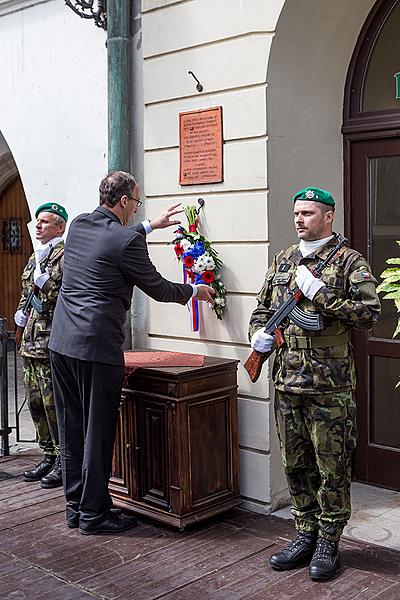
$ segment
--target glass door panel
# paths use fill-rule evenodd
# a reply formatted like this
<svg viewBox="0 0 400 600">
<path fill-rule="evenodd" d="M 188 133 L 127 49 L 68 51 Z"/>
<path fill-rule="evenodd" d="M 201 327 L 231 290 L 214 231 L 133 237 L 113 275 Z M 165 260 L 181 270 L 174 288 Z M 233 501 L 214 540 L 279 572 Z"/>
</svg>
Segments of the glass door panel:
<svg viewBox="0 0 400 600">
<path fill-rule="evenodd" d="M 400 360 L 392 358 L 374 357 L 372 363 L 372 376 L 373 386 L 371 430 L 371 442 L 378 445 L 393 448 L 400 449 L 400 388 L 395 388 L 400 377 Z"/>
<path fill-rule="evenodd" d="M 388 257 L 400 256 L 400 248 L 396 241 L 400 239 L 400 155 L 369 158 L 369 171 L 370 187 L 369 191 L 370 203 L 370 238 L 371 242 L 370 259 L 373 273 L 378 279 L 383 270 L 387 267 L 386 261 Z M 397 313 L 395 305 L 391 302 L 385 300 L 382 304 L 382 315 L 374 328 L 373 333 L 375 337 L 391 339 L 397 323 Z"/>
</svg>

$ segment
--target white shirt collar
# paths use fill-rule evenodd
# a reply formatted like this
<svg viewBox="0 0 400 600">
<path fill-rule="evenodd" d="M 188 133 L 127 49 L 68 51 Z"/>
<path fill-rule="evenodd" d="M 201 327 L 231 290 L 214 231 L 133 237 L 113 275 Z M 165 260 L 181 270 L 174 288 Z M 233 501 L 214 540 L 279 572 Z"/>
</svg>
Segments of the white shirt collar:
<svg viewBox="0 0 400 600">
<path fill-rule="evenodd" d="M 299 249 L 303 257 L 307 256 L 311 254 L 315 253 L 318 248 L 324 245 L 331 239 L 335 236 L 332 235 L 325 238 L 318 240 L 310 241 L 300 240 Z"/>
</svg>

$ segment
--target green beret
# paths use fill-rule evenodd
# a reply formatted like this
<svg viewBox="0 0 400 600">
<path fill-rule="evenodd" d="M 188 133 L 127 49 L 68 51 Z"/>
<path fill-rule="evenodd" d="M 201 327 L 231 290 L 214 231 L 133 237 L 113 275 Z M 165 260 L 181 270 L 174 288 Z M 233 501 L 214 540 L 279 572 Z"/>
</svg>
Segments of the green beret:
<svg viewBox="0 0 400 600">
<path fill-rule="evenodd" d="M 68 217 L 68 215 L 64 207 L 59 204 L 50 202 L 43 204 L 38 207 L 35 213 L 35 215 L 36 219 L 40 212 L 48 212 L 53 213 L 59 216 L 61 216 L 67 223 Z"/>
<path fill-rule="evenodd" d="M 308 200 L 322 203 L 326 205 L 334 207 L 335 203 L 334 199 L 329 191 L 322 189 L 314 187 L 307 187 L 302 189 L 295 194 L 293 198 L 293 202 L 296 202 L 298 200 Z"/>
</svg>

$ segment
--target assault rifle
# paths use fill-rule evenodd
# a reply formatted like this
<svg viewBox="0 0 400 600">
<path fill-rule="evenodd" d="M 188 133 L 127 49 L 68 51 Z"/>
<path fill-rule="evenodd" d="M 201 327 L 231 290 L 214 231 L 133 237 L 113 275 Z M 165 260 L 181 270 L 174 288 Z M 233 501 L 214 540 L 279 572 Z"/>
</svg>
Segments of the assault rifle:
<svg viewBox="0 0 400 600">
<path fill-rule="evenodd" d="M 37 295 L 40 289 L 36 284 L 32 283 L 32 286 L 22 307 L 22 312 L 28 317 L 31 308 L 34 308 L 38 313 L 42 313 L 44 309 L 43 301 L 39 299 L 38 295 Z M 24 327 L 16 326 L 15 333 L 15 337 L 16 347 L 19 348 L 21 344 Z M 41 270 L 43 274 L 49 262 L 51 255 L 53 251 L 54 247 L 51 247 L 49 254 L 41 265 Z"/>
<path fill-rule="evenodd" d="M 251 354 L 244 365 L 253 383 L 257 381 L 260 375 L 263 364 L 276 349 L 282 346 L 285 342 L 283 331 L 288 319 L 306 330 L 320 330 L 324 327 L 321 314 L 313 314 L 302 311 L 297 305 L 304 299 L 304 294 L 296 285 L 293 290 L 289 290 L 290 294 L 289 298 L 285 301 L 280 306 L 267 322 L 264 331 L 270 335 L 274 335 L 275 339 L 272 349 L 269 352 L 263 353 L 253 350 Z M 314 269 L 309 269 L 315 277 L 320 277 L 323 271 L 329 264 L 333 263 L 342 252 L 342 248 L 348 244 L 348 240 L 339 234 L 335 234 L 337 242 L 335 246 L 325 259 L 318 262 Z"/>
</svg>

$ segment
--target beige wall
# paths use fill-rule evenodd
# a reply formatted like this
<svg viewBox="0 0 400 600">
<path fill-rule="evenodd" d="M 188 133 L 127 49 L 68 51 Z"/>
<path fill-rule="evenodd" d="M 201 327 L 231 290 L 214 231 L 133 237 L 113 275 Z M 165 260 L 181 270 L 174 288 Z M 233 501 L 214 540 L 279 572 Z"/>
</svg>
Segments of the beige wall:
<svg viewBox="0 0 400 600">
<path fill-rule="evenodd" d="M 200 334 L 190 334 L 187 311 L 175 305 L 161 306 L 151 302 L 148 308 L 148 334 L 139 340 L 146 346 L 237 358 L 243 362 L 248 357 L 247 324 L 272 253 L 294 241 L 290 198 L 298 188 L 311 184 L 328 188 L 334 193 L 338 203 L 337 228 L 343 227 L 342 163 L 343 159 L 341 130 L 344 85 L 349 62 L 361 27 L 372 5 L 373 0 L 301 0 L 189 0 L 143 0 L 144 177 L 148 216 L 155 214 L 176 200 L 193 205 L 201 195 L 206 201 L 202 219 L 203 231 L 214 243 L 225 265 L 223 277 L 228 289 L 228 314 L 221 323 L 205 310 Z M 239 370 L 239 408 L 241 491 L 245 506 L 264 513 L 280 505 L 287 497 L 286 484 L 282 473 L 270 399 L 273 394 L 266 368 L 262 380 L 252 385 L 241 364 Z M 224 183 L 185 187 L 178 185 L 179 154 L 178 141 L 178 112 L 223 105 L 224 153 Z M 163 274 L 172 279 L 181 280 L 181 271 L 167 242 L 172 238 L 169 231 L 154 233 L 149 240 L 151 255 Z M 187 70 L 192 70 L 205 87 L 199 95 Z"/>
<path fill-rule="evenodd" d="M 163 306 L 150 302 L 148 313 L 148 338 L 144 340 L 145 346 L 237 358 L 243 363 L 249 353 L 247 334 L 248 319 L 255 305 L 255 296 L 263 280 L 268 261 L 266 81 L 266 68 L 276 21 L 283 3 L 258 0 L 197 0 L 177 2 L 143 0 L 144 127 L 144 176 L 148 215 L 155 214 L 175 201 L 180 200 L 186 205 L 196 203 L 200 196 L 206 200 L 202 218 L 202 231 L 212 240 L 224 263 L 223 279 L 228 289 L 228 311 L 223 321 L 218 321 L 208 309 L 204 308 L 200 334 L 191 334 L 187 310 L 175 305 Z M 239 381 L 241 492 L 248 502 L 262 510 L 270 505 L 269 461 L 269 407 L 267 378 L 253 386 L 240 364 Z M 220 184 L 181 187 L 178 183 L 179 153 L 178 127 L 179 112 L 210 107 L 223 106 L 224 152 L 224 182 Z M 172 238 L 168 230 L 149 237 L 151 256 L 165 277 L 181 281 L 181 270 L 174 258 L 172 248 L 164 244 Z M 188 74 L 189 69 L 193 71 L 205 87 L 200 95 L 196 90 L 194 81 Z"/>
</svg>

